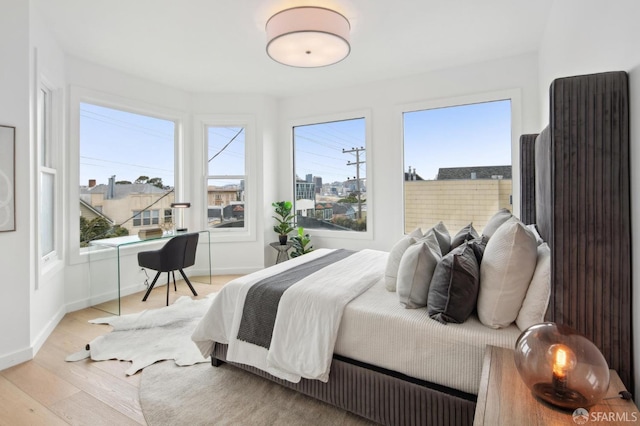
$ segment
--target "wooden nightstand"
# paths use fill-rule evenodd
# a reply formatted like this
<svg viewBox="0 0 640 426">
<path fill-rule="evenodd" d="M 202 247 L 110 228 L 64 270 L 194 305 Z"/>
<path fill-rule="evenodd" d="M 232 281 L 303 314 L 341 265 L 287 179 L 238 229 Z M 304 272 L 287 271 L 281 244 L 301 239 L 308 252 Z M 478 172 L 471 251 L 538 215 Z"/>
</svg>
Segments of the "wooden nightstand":
<svg viewBox="0 0 640 426">
<path fill-rule="evenodd" d="M 575 422 L 571 412 L 566 412 L 556 409 L 537 400 L 532 394 L 521 379 L 514 362 L 513 350 L 491 346 L 487 346 L 482 372 L 477 404 L 474 420 L 474 426 L 525 425 L 538 425 L 542 426 L 557 425 L 567 426 L 577 424 L 628 425 L 640 423 L 640 414 L 635 404 L 631 401 L 619 398 L 604 400 L 589 409 L 589 419 L 584 423 Z M 611 370 L 609 390 L 607 396 L 615 396 L 621 391 L 625 389 L 616 372 Z"/>
</svg>

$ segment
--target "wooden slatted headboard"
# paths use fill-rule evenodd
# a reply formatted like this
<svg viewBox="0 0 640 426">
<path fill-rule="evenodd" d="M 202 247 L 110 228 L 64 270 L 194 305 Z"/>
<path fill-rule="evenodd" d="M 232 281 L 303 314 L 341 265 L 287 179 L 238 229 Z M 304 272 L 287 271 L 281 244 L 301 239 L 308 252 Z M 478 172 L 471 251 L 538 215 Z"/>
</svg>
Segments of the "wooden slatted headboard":
<svg viewBox="0 0 640 426">
<path fill-rule="evenodd" d="M 557 79 L 551 84 L 549 125 L 535 140 L 535 168 L 528 162 L 521 163 L 522 181 L 535 179 L 535 191 L 526 192 L 526 197 L 535 197 L 535 204 L 529 199 L 521 203 L 523 218 L 533 218 L 542 237 L 549 242 L 552 252 L 552 291 L 547 317 L 551 321 L 566 324 L 580 331 L 598 346 L 612 368 L 616 369 L 627 389 L 633 389 L 631 293 L 631 250 L 628 83 L 627 74 L 622 71 Z"/>
</svg>

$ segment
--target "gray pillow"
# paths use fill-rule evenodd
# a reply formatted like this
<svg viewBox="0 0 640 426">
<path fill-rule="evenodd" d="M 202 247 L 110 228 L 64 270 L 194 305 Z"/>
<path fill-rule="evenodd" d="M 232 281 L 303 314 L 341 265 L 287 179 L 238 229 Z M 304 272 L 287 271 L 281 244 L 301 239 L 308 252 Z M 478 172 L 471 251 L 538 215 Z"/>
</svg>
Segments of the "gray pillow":
<svg viewBox="0 0 640 426">
<path fill-rule="evenodd" d="M 512 218 L 513 216 L 509 210 L 505 208 L 502 208 L 496 213 L 492 216 L 483 229 L 482 234 L 490 238 L 500 226 L 508 220 Z"/>
<path fill-rule="evenodd" d="M 446 255 L 451 249 L 451 238 L 448 230 L 442 221 L 441 221 L 426 232 L 425 235 L 427 235 L 431 232 L 434 233 L 440 248 L 440 252 L 441 256 Z"/>
<path fill-rule="evenodd" d="M 475 239 L 479 237 L 478 233 L 473 227 L 472 223 L 471 223 L 461 229 L 454 237 L 451 241 L 450 250 L 452 250 L 467 241 Z"/>
<path fill-rule="evenodd" d="M 471 246 L 474 252 L 477 262 L 480 267 L 483 257 L 484 253 L 487 243 L 489 239 L 487 236 L 483 235 L 482 236 L 472 240 L 468 241 L 467 240 L 467 244 Z"/>
<path fill-rule="evenodd" d="M 443 257 L 436 267 L 429 288 L 427 309 L 430 317 L 442 323 L 463 323 L 471 314 L 475 308 L 480 284 L 480 270 L 473 249 L 468 243 L 464 243 Z"/>
<path fill-rule="evenodd" d="M 440 258 L 438 245 L 434 235 L 430 234 L 424 238 L 407 248 L 403 255 L 399 265 L 397 281 L 397 290 L 399 301 L 404 307 L 412 309 L 426 306 L 429 292 L 429 286 L 436 266 Z"/>
</svg>

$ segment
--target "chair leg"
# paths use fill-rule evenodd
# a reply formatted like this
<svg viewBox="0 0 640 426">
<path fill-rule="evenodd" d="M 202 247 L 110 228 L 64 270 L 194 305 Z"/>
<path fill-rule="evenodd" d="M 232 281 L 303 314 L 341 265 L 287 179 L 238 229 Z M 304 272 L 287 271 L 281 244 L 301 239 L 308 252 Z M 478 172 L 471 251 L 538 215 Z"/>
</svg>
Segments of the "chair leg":
<svg viewBox="0 0 640 426">
<path fill-rule="evenodd" d="M 194 288 L 187 277 L 182 269 L 179 269 L 179 271 L 187 284 L 192 292 L 194 296 L 198 296 L 198 295 Z"/>
<path fill-rule="evenodd" d="M 146 301 L 157 280 L 161 273 L 162 272 L 157 272 L 151 284 L 147 290 L 142 300 L 142 301 Z"/>
<path fill-rule="evenodd" d="M 174 291 L 178 291 L 177 290 L 175 275 L 175 271 L 172 271 L 173 280 L 174 284 Z"/>
<path fill-rule="evenodd" d="M 166 302 L 166 306 L 170 305 L 169 304 L 169 298 L 170 280 L 170 272 L 167 272 L 167 285 Z"/>
</svg>

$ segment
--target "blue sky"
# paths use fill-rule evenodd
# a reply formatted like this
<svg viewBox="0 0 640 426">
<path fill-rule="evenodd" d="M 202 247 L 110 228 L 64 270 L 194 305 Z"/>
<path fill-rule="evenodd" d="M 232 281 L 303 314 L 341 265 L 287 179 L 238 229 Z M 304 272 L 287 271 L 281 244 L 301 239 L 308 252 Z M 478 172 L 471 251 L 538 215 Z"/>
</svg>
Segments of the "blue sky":
<svg viewBox="0 0 640 426">
<path fill-rule="evenodd" d="M 403 117 L 404 133 L 404 171 L 411 165 L 423 179 L 435 179 L 439 167 L 511 165 L 510 101 L 506 100 L 404 113 Z M 160 177 L 165 185 L 173 186 L 174 180 L 174 122 L 88 104 L 81 104 L 80 185 L 86 185 L 89 179 L 96 179 L 97 183 L 106 183 L 111 175 L 116 175 L 116 179 L 133 181 L 140 176 Z M 342 151 L 366 146 L 364 118 L 300 126 L 294 129 L 296 174 L 303 180 L 307 174 L 323 177 L 323 183 L 341 182 L 356 175 L 356 166 L 346 164 L 356 162 L 356 154 Z M 209 132 L 208 159 L 220 151 L 232 138 L 236 137 L 209 165 L 209 175 L 244 175 L 245 132 L 239 132 L 240 128 L 212 127 Z M 360 151 L 360 176 L 366 177 L 366 151 Z"/>
<path fill-rule="evenodd" d="M 174 186 L 174 130 L 175 124 L 171 121 L 111 109 L 90 104 L 82 103 L 80 109 L 80 185 L 87 185 L 89 179 L 96 179 L 97 184 L 107 184 L 109 176 L 116 175 L 116 180 L 127 180 L 132 182 L 140 176 L 160 177 L 165 185 Z"/>
<path fill-rule="evenodd" d="M 435 179 L 439 167 L 493 166 L 495 165 L 511 165 L 511 123 L 510 100 L 500 101 L 410 112 L 404 114 L 404 156 L 405 172 L 410 165 L 423 179 Z"/>
<path fill-rule="evenodd" d="M 323 183 L 342 182 L 356 176 L 356 165 L 346 165 L 350 162 L 354 164 L 357 160 L 356 153 L 344 153 L 343 150 L 349 151 L 355 148 L 366 148 L 365 137 L 365 123 L 363 118 L 294 127 L 294 149 L 295 172 L 299 178 L 304 179 L 309 174 L 323 177 Z M 366 177 L 366 151 L 360 151 L 360 178 Z"/>
</svg>

